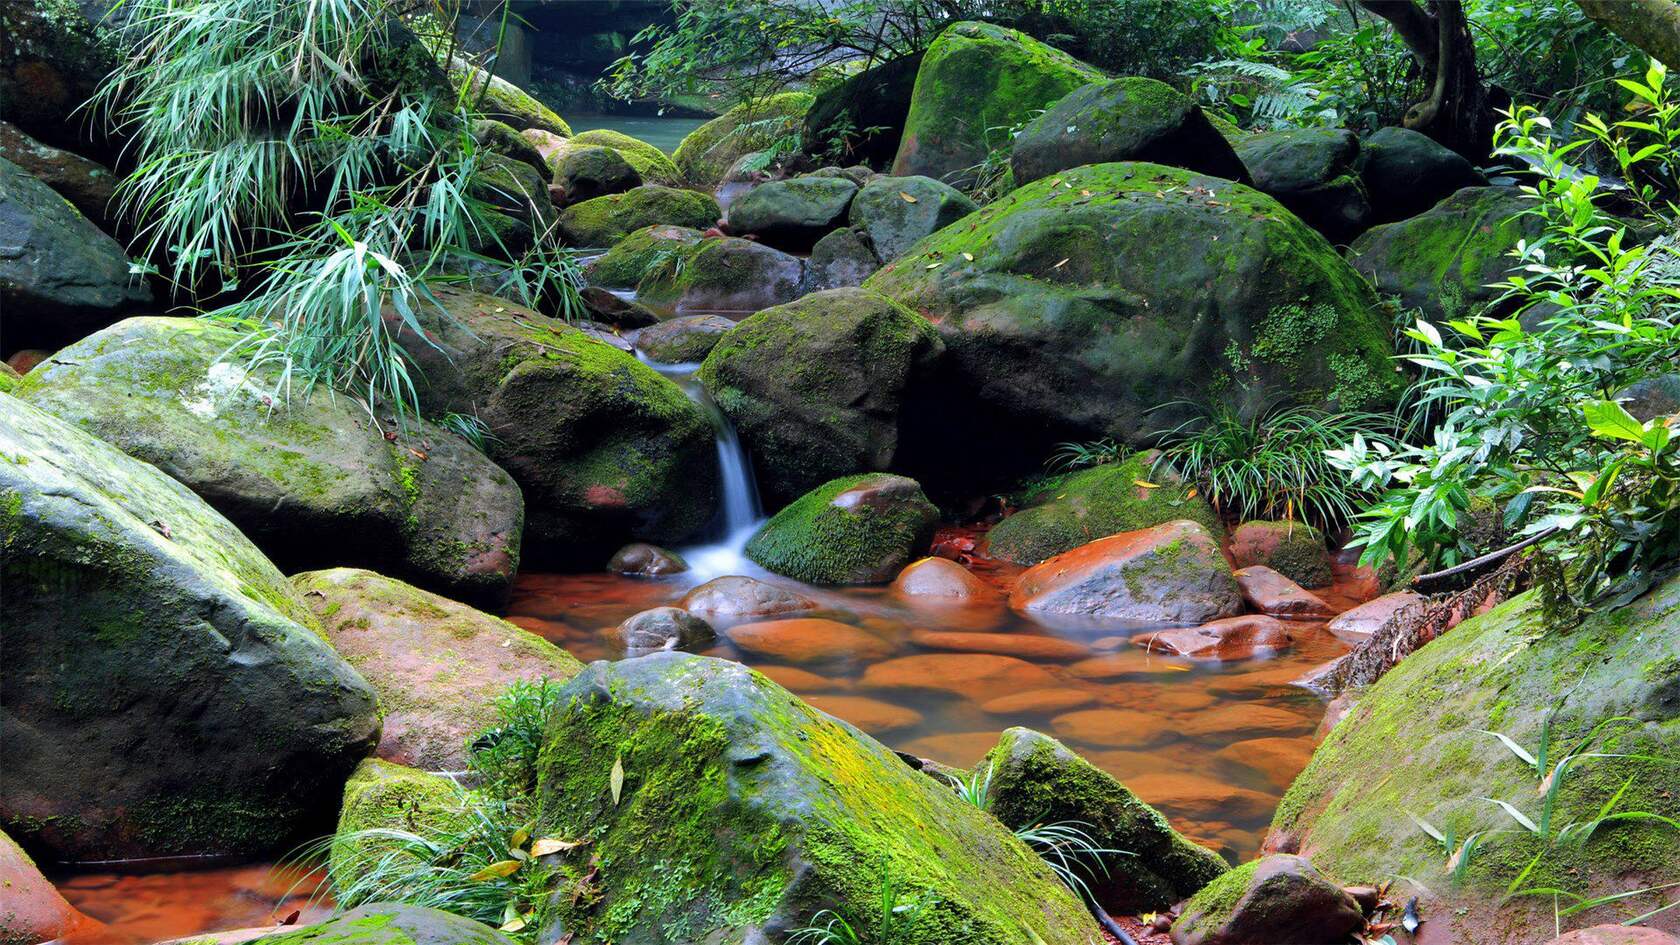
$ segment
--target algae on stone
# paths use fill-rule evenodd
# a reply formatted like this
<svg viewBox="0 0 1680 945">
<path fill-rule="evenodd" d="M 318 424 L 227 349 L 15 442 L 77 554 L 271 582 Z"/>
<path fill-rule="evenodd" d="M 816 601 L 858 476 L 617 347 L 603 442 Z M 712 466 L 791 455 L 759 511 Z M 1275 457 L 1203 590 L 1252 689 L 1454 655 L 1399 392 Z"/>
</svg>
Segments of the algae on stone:
<svg viewBox="0 0 1680 945">
<path fill-rule="evenodd" d="M 746 557 L 773 572 L 805 582 L 838 585 L 888 582 L 925 547 L 939 514 L 915 481 L 883 473 L 869 473 L 835 479 L 810 491 L 776 513 L 755 534 L 745 548 Z"/>
<path fill-rule="evenodd" d="M 1030 565 L 1097 539 L 1181 519 L 1194 520 L 1216 535 L 1222 534 L 1222 523 L 1207 502 L 1181 483 L 1156 481 L 1144 456 L 1134 456 L 1122 461 L 1058 476 L 1037 484 L 1015 498 L 1025 507 L 997 523 L 987 534 L 988 554 L 1016 563 Z M 1139 482 L 1151 483 L 1152 487 L 1139 486 Z"/>
</svg>

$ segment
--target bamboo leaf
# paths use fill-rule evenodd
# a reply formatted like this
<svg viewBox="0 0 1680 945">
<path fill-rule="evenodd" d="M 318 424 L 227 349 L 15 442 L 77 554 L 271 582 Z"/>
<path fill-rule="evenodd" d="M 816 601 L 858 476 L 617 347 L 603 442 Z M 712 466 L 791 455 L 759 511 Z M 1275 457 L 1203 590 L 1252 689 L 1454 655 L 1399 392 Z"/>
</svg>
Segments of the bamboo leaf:
<svg viewBox="0 0 1680 945">
<path fill-rule="evenodd" d="M 613 803 L 616 807 L 620 801 L 625 777 L 625 773 L 622 760 L 622 754 L 616 757 L 610 776 L 610 786 Z"/>
</svg>

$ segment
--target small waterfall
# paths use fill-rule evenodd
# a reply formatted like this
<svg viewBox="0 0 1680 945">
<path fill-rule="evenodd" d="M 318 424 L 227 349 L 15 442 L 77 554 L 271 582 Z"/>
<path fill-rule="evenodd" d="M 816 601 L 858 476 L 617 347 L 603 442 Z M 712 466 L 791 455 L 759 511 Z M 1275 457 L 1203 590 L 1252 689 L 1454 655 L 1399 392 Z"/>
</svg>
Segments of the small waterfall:
<svg viewBox="0 0 1680 945">
<path fill-rule="evenodd" d="M 666 364 L 651 361 L 638 351 L 637 358 L 674 381 L 706 412 L 715 429 L 721 501 L 707 532 L 706 542 L 679 550 L 691 567 L 688 575 L 699 582 L 730 574 L 752 574 L 761 570 L 744 557 L 744 548 L 764 519 L 751 464 L 733 425 L 711 399 L 695 375 L 699 367 L 698 363 Z"/>
</svg>

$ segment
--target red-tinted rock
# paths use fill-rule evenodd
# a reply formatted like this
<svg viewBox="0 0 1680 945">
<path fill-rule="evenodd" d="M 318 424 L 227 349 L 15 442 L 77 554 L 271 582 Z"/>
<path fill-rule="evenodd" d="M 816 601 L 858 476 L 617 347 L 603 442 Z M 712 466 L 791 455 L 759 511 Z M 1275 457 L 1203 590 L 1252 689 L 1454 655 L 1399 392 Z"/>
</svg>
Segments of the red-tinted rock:
<svg viewBox="0 0 1680 945">
<path fill-rule="evenodd" d="M 0 941 L 28 945 L 60 939 L 80 930 L 87 932 L 98 927 L 98 923 L 78 911 L 70 905 L 41 873 L 30 858 L 4 833 L 0 831 Z"/>
<path fill-rule="evenodd" d="M 1163 728 L 1159 717 L 1151 713 L 1115 708 L 1098 708 L 1071 712 L 1056 716 L 1051 721 L 1051 729 L 1058 738 L 1101 747 L 1134 749 L 1143 748 L 1169 741 L 1176 737 L 1174 733 Z"/>
<path fill-rule="evenodd" d="M 987 701 L 980 706 L 982 710 L 995 715 L 1012 716 L 1063 712 L 1087 706 L 1097 701 L 1096 694 L 1087 691 L 1067 688 L 1033 690 L 1001 696 Z"/>
<path fill-rule="evenodd" d="M 1296 618 L 1327 618 L 1335 615 L 1334 609 L 1323 600 L 1271 568 L 1257 565 L 1240 569 L 1234 573 L 1243 599 L 1253 609 L 1269 615 Z"/>
<path fill-rule="evenodd" d="M 1411 591 L 1400 591 L 1384 595 L 1340 614 L 1329 622 L 1327 629 L 1339 639 L 1354 645 L 1364 642 L 1392 616 L 1404 607 L 1424 601 L 1423 596 Z"/>
<path fill-rule="evenodd" d="M 688 571 L 688 565 L 680 555 L 651 544 L 638 542 L 625 545 L 616 552 L 606 564 L 609 572 L 630 576 L 661 576 Z"/>
<path fill-rule="evenodd" d="M 724 576 L 705 583 L 689 591 L 678 604 L 682 608 L 709 618 L 744 619 L 818 610 L 817 602 L 794 591 L 744 576 Z"/>
<path fill-rule="evenodd" d="M 1327 587 L 1332 581 L 1332 565 L 1323 535 L 1316 529 L 1299 522 L 1279 521 L 1250 521 L 1239 525 L 1231 534 L 1229 548 L 1234 565 L 1239 568 L 1260 565 L 1270 567 L 1305 587 Z"/>
<path fill-rule="evenodd" d="M 1148 653 L 1139 649 L 1132 648 L 1116 653 L 1106 654 L 1079 661 L 1068 667 L 1068 671 L 1078 678 L 1092 680 L 1107 680 L 1130 676 L 1141 677 L 1186 671 L 1190 665 L 1182 660 Z"/>
<path fill-rule="evenodd" d="M 933 602 L 999 602 L 1002 596 L 989 585 L 960 564 L 943 557 L 929 557 L 912 562 L 901 571 L 890 587 L 894 592 L 904 597 Z"/>
<path fill-rule="evenodd" d="M 1215 736 L 1229 738 L 1274 736 L 1279 735 L 1303 735 L 1311 731 L 1313 722 L 1301 715 L 1278 707 L 1260 704 L 1227 704 L 1190 717 L 1179 725 L 1179 732 L 1190 737 Z"/>
<path fill-rule="evenodd" d="M 911 643 L 926 649 L 974 653 L 990 653 L 1037 661 L 1065 661 L 1081 659 L 1090 655 L 1089 649 L 1078 643 L 1051 636 L 1020 633 L 988 633 L 933 631 L 916 631 L 911 636 Z"/>
<path fill-rule="evenodd" d="M 1157 770 L 1125 778 L 1125 785 L 1146 802 L 1166 809 L 1175 816 L 1204 821 L 1258 820 L 1270 815 L 1277 801 L 1269 795 L 1237 786 L 1196 773 L 1165 770 Z"/>
<path fill-rule="evenodd" d="M 840 695 L 807 696 L 805 701 L 816 708 L 851 724 L 872 736 L 915 726 L 922 721 L 922 714 L 912 709 L 865 697 Z"/>
<path fill-rule="evenodd" d="M 1221 551 L 1205 527 L 1185 519 L 1102 539 L 1052 557 L 1021 574 L 1009 600 L 1014 608 L 1031 613 L 1095 616 L 1160 623 L 1198 624 L 1240 613 L 1242 598 Z"/>
<path fill-rule="evenodd" d="M 774 665 L 763 665 L 754 668 L 782 687 L 799 694 L 845 690 L 851 688 L 851 683 L 848 679 L 828 677 L 808 670 L 790 666 Z"/>
<path fill-rule="evenodd" d="M 1238 660 L 1251 658 L 1260 652 L 1269 652 L 1288 648 L 1292 642 L 1290 632 L 1282 622 L 1274 618 L 1261 615 L 1247 615 L 1217 620 L 1198 627 L 1171 629 L 1136 635 L 1132 639 L 1133 644 L 1147 651 L 1210 660 Z"/>
<path fill-rule="evenodd" d="M 1233 871 L 1209 884 L 1189 900 L 1171 932 L 1174 945 L 1341 945 L 1365 925 L 1365 917 L 1357 902 L 1340 887 L 1323 877 L 1305 858 L 1279 853 Z"/>
<path fill-rule="evenodd" d="M 897 650 L 893 644 L 872 633 L 849 624 L 822 618 L 793 618 L 751 623 L 734 627 L 727 634 L 729 641 L 741 650 L 758 656 L 799 664 L 851 660 L 866 662 L 883 659 Z"/>
<path fill-rule="evenodd" d="M 926 736 L 909 741 L 902 746 L 903 751 L 910 754 L 931 759 L 946 765 L 968 768 L 980 761 L 997 743 L 1000 731 L 978 731 Z"/>
<path fill-rule="evenodd" d="M 1037 665 L 1011 657 L 988 654 L 939 653 L 901 657 L 872 665 L 865 671 L 860 684 L 862 688 L 884 691 L 926 691 L 961 696 L 980 701 L 1015 692 L 1055 686 L 1057 680 L 1049 671 Z"/>
</svg>

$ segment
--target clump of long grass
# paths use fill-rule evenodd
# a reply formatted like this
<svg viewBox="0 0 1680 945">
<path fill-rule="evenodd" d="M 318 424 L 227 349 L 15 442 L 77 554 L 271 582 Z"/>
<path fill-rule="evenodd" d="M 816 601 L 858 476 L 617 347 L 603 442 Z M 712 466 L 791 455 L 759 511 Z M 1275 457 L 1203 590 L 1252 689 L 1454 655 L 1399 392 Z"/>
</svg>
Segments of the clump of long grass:
<svg viewBox="0 0 1680 945">
<path fill-rule="evenodd" d="M 920 915 L 938 900 L 928 894 L 908 895 L 901 887 L 889 862 L 884 861 L 881 868 L 875 909 L 868 927 L 860 927 L 836 910 L 826 909 L 817 912 L 806 926 L 793 930 L 786 941 L 791 945 L 896 945 L 908 941 L 908 934 Z"/>
</svg>

